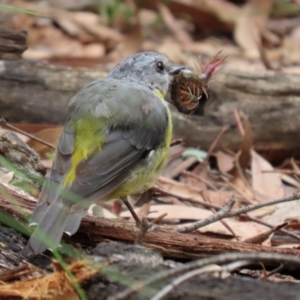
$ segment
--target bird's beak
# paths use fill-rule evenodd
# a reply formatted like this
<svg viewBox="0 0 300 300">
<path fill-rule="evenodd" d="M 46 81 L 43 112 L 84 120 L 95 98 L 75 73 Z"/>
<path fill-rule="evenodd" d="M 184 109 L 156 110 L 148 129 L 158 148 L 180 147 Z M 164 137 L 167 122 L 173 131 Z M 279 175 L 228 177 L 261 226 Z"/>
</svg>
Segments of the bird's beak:
<svg viewBox="0 0 300 300">
<path fill-rule="evenodd" d="M 181 70 L 185 69 L 185 67 L 183 66 L 171 66 L 169 72 L 169 74 L 173 76 L 178 74 Z"/>
</svg>

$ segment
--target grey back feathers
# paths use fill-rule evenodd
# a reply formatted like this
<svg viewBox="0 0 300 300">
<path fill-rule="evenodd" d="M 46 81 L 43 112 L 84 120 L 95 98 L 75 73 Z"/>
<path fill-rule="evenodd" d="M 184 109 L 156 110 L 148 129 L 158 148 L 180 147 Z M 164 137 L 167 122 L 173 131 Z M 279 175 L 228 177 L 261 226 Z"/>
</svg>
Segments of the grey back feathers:
<svg viewBox="0 0 300 300">
<path fill-rule="evenodd" d="M 35 210 L 31 218 L 33 224 L 38 224 L 29 241 L 25 251 L 27 255 L 40 253 L 49 247 L 48 243 L 41 239 L 41 234 L 51 242 L 51 248 L 57 248 L 64 231 L 71 235 L 76 232 L 80 224 L 81 219 L 86 213 L 89 206 L 105 198 L 131 178 L 137 168 L 143 166 L 147 167 L 147 155 L 152 151 L 164 146 L 166 133 L 169 120 L 166 106 L 153 90 L 158 89 L 163 95 L 167 92 L 171 78 L 169 71 L 171 64 L 166 56 L 153 52 L 146 52 L 131 56 L 118 64 L 105 79 L 92 82 L 77 92 L 69 102 L 69 115 L 59 142 L 50 174 L 42 190 Z M 76 175 L 73 182 L 63 187 L 63 183 L 72 166 L 72 160 L 78 144 L 77 137 L 85 118 L 93 120 L 93 130 L 97 128 L 93 134 L 104 137 L 96 152 L 90 153 L 88 157 L 82 159 L 76 167 Z M 137 185 L 136 192 L 140 191 Z"/>
</svg>

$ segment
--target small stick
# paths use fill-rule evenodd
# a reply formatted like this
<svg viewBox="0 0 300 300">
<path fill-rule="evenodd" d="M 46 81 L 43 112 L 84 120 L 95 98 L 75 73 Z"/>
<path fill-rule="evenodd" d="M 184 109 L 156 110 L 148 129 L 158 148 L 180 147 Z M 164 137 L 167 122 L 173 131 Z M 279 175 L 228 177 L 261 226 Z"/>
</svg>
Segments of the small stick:
<svg viewBox="0 0 300 300">
<path fill-rule="evenodd" d="M 198 180 L 201 182 L 202 182 L 215 191 L 218 191 L 218 189 L 209 181 L 205 179 L 200 176 L 198 176 L 191 172 L 187 171 L 183 171 L 182 174 L 184 176 L 190 177 Z"/>
<path fill-rule="evenodd" d="M 239 130 L 241 136 L 244 136 L 245 135 L 245 131 L 238 112 L 235 108 L 234 112 L 234 116 Z"/>
<path fill-rule="evenodd" d="M 224 126 L 218 134 L 216 138 L 215 138 L 208 151 L 207 150 L 207 155 L 205 157 L 203 161 L 200 165 L 198 170 L 199 172 L 199 173 L 207 166 L 208 160 L 218 143 L 221 138 L 228 129 L 228 126 Z"/>
<path fill-rule="evenodd" d="M 183 139 L 177 139 L 172 141 L 171 142 L 170 147 L 171 147 L 181 144 L 183 141 Z"/>
<path fill-rule="evenodd" d="M 215 222 L 225 218 L 234 217 L 263 207 L 270 206 L 276 204 L 288 202 L 298 200 L 300 199 L 300 194 L 295 194 L 293 195 L 288 197 L 262 203 L 250 205 L 233 211 L 230 211 L 235 201 L 232 197 L 225 205 L 224 205 L 222 209 L 215 214 L 205 219 L 195 222 L 192 224 L 183 227 L 179 227 L 176 231 L 183 233 L 191 232 L 192 231 L 208 225 Z M 229 210 L 227 209 L 230 208 Z"/>
<path fill-rule="evenodd" d="M 268 279 L 268 278 L 282 270 L 285 266 L 287 264 L 283 263 L 281 265 L 270 272 L 269 274 L 265 274 L 265 276 L 261 279 Z"/>
<path fill-rule="evenodd" d="M 235 200 L 233 196 L 228 202 L 226 202 L 224 206 L 216 213 L 204 219 L 182 227 L 178 227 L 177 231 L 181 233 L 185 233 L 190 232 L 210 224 L 220 220 L 226 218 L 227 216 L 230 212 L 232 208 L 235 203 Z"/>
<path fill-rule="evenodd" d="M 1 125 L 8 128 L 32 139 L 40 143 L 45 145 L 54 150 L 57 148 L 53 145 L 34 136 L 33 135 L 26 132 L 17 128 L 14 126 L 9 124 L 4 118 L 0 118 L 0 125 Z"/>
<path fill-rule="evenodd" d="M 232 234 L 237 241 L 239 240 L 232 228 L 225 222 L 227 221 L 221 220 L 220 221 L 225 228 Z M 203 198 L 206 202 L 211 203 L 211 202 L 208 196 L 205 192 L 206 191 L 201 191 L 200 193 Z M 216 209 L 212 208 L 209 209 L 215 214 L 216 213 Z"/>
</svg>

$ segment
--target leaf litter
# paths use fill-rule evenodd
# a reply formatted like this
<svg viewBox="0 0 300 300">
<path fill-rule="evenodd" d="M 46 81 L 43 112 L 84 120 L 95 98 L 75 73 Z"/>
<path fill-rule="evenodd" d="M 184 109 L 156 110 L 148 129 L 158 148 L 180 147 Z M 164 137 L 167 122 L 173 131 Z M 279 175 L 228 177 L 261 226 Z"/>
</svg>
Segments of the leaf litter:
<svg viewBox="0 0 300 300">
<path fill-rule="evenodd" d="M 107 69 L 118 60 L 132 53 L 143 50 L 157 50 L 168 54 L 174 62 L 186 64 L 192 68 L 200 53 L 208 63 L 213 55 L 223 48 L 222 58 L 230 54 L 226 61 L 226 68 L 261 70 L 265 68 L 261 58 L 261 46 L 268 61 L 280 63 L 282 72 L 299 73 L 299 23 L 290 23 L 291 27 L 283 33 L 278 33 L 279 18 L 272 18 L 274 6 L 272 0 L 264 1 L 248 0 L 242 8 L 228 1 L 205 1 L 203 7 L 194 3 L 181 1 L 183 10 L 192 8 L 199 15 L 204 13 L 212 26 L 203 26 L 204 19 L 192 17 L 192 21 L 182 20 L 179 24 L 174 7 L 161 4 L 158 8 L 163 24 L 159 23 L 153 9 L 134 9 L 137 17 L 133 22 L 125 18 L 118 22 L 111 20 L 112 27 L 102 15 L 91 11 L 67 11 L 59 6 L 54 8 L 48 5 L 41 7 L 21 1 L 12 1 L 13 4 L 40 12 L 37 17 L 26 15 L 16 15 L 10 22 L 10 27 L 25 29 L 29 32 L 28 42 L 30 47 L 23 57 L 34 59 L 41 59 L 64 65 L 94 67 L 100 65 Z M 251 122 L 243 112 L 233 112 L 231 117 L 241 132 L 241 142 L 239 151 L 235 153 L 228 149 L 214 150 L 210 153 L 201 149 L 188 149 L 180 145 L 176 155 L 172 158 L 156 184 L 167 193 L 154 193 L 149 202 L 136 210 L 151 220 L 165 213 L 169 214 L 161 220 L 161 226 L 174 226 L 191 223 L 196 220 L 203 219 L 213 214 L 205 202 L 220 208 L 234 195 L 236 200 L 235 209 L 250 203 L 261 203 L 293 194 L 299 191 L 299 160 L 288 166 L 275 167 L 264 157 L 255 151 L 251 129 Z M 276 247 L 299 247 L 299 243 L 280 231 L 281 224 L 286 224 L 284 229 L 299 234 L 299 206 L 297 201 L 264 208 L 248 213 L 252 217 L 260 219 L 272 225 L 272 230 L 260 224 L 244 220 L 240 217 L 226 219 L 227 225 L 234 231 L 234 235 L 219 221 L 198 229 L 200 233 L 208 236 L 234 240 L 236 235 L 240 241 L 248 243 L 262 243 Z M 19 137 L 37 152 L 42 158 L 46 169 L 51 168 L 51 149 L 35 141 L 34 136 L 56 145 L 62 128 L 45 124 L 35 128 L 30 124 L 14 124 L 33 134 L 33 138 L 29 138 L 17 133 Z M 192 31 L 199 26 L 210 29 L 217 28 L 229 32 L 234 31 L 234 40 L 237 45 L 225 39 L 207 37 L 195 42 Z M 120 214 L 113 204 L 106 206 L 101 214 L 108 218 L 117 218 Z M 1 170 L 0 179 L 6 182 L 11 182 L 15 173 L 9 170 Z M 160 38 L 152 37 L 156 27 L 160 32 Z M 128 212 L 120 212 L 121 217 L 130 217 Z M 216 15 L 221 21 L 221 26 L 213 20 Z M 187 109 L 191 111 L 196 108 L 191 106 Z M 181 98 L 181 105 L 187 99 Z M 128 30 L 132 26 L 136 30 Z M 136 202 L 137 196 L 131 201 Z"/>
</svg>

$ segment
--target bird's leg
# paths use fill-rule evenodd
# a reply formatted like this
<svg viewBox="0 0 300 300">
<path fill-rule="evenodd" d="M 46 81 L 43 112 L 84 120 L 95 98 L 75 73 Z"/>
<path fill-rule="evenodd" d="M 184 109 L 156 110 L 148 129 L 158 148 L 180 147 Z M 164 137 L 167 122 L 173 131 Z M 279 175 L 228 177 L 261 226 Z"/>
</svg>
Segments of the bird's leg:
<svg viewBox="0 0 300 300">
<path fill-rule="evenodd" d="M 132 207 L 128 201 L 127 197 L 123 197 L 125 198 L 122 198 L 122 200 L 130 212 L 136 223 L 136 226 L 139 228 L 141 228 L 141 224 L 142 224 L 139 218 Z"/>
</svg>

